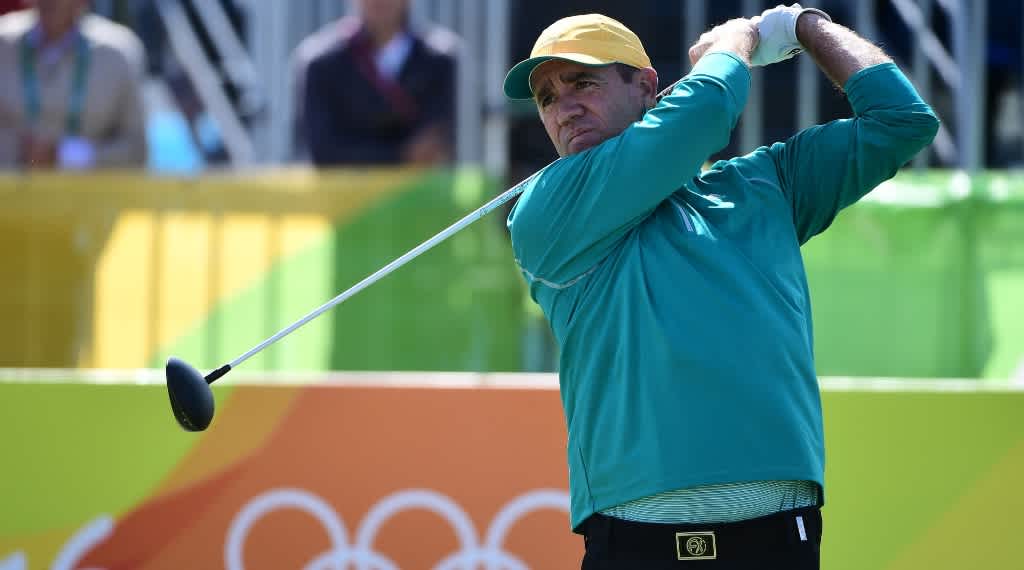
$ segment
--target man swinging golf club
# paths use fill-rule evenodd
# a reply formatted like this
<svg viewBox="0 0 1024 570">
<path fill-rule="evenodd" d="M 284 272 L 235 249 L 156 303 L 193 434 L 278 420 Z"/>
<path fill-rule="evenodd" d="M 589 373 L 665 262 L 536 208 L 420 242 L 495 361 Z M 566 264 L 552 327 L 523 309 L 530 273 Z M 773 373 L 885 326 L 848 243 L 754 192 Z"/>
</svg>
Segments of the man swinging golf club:
<svg viewBox="0 0 1024 570">
<path fill-rule="evenodd" d="M 508 98 L 534 100 L 544 127 L 561 158 L 521 185 L 523 192 L 509 218 L 514 254 L 534 300 L 542 307 L 560 347 L 560 387 L 567 422 L 572 528 L 585 536 L 584 569 L 702 568 L 818 568 L 824 483 L 824 451 L 821 406 L 813 359 L 811 309 L 799 246 L 828 227 L 839 211 L 871 191 L 934 139 L 939 121 L 884 52 L 820 12 L 795 5 L 768 10 L 756 18 L 731 20 L 703 34 L 689 52 L 694 70 L 659 98 L 657 76 L 639 39 L 620 22 L 595 14 L 560 19 L 540 34 L 530 58 L 512 67 L 503 85 Z M 791 138 L 700 171 L 705 159 L 725 146 L 747 99 L 751 66 L 780 62 L 805 49 L 828 78 L 846 93 L 855 117 L 803 130 Z"/>
<path fill-rule="evenodd" d="M 659 96 L 656 75 L 639 39 L 620 23 L 597 14 L 560 19 L 541 34 L 530 58 L 513 67 L 505 81 L 506 95 L 535 101 L 545 128 L 561 158 L 205 377 L 185 362 L 171 357 L 165 372 L 174 417 L 186 430 L 205 430 L 215 413 L 210 384 L 248 359 L 520 194 L 509 219 L 514 253 L 534 299 L 544 311 L 561 348 L 560 383 L 568 430 L 572 527 L 587 538 L 583 569 L 704 568 L 819 568 L 824 465 L 821 408 L 813 361 L 810 306 L 799 246 L 828 227 L 839 210 L 857 201 L 932 141 L 939 125 L 936 117 L 885 53 L 820 12 L 795 5 L 765 11 L 758 18 L 732 20 L 705 33 L 689 51 L 694 70 Z M 705 158 L 725 146 L 747 98 L 750 67 L 785 60 L 806 49 L 829 79 L 846 93 L 856 116 L 805 130 L 787 140 L 700 171 Z"/>
</svg>

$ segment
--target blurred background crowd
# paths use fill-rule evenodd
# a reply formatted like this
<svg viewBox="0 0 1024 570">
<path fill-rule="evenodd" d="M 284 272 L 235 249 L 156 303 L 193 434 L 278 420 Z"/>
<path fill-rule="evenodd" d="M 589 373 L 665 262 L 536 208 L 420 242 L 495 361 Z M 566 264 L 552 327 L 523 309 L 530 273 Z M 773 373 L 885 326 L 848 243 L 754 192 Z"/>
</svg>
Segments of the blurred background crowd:
<svg viewBox="0 0 1024 570">
<path fill-rule="evenodd" d="M 146 167 L 157 172 L 188 172 L 206 168 L 274 161 L 254 154 L 254 129 L 268 120 L 268 84 L 251 54 L 261 34 L 252 28 L 252 11 L 261 9 L 260 2 L 135 0 L 104 2 L 84 0 L 4 1 L 0 23 L 0 69 L 2 76 L 0 162 L 4 167 L 81 169 L 108 167 Z M 451 161 L 456 37 L 442 27 L 411 25 L 409 3 L 403 0 L 366 0 L 349 5 L 338 1 L 332 17 L 322 19 L 322 27 L 279 56 L 289 58 L 291 97 L 287 120 L 293 127 L 292 151 L 277 160 L 306 159 L 323 166 L 357 164 L 438 163 Z M 358 14 L 332 19 L 335 15 L 352 11 Z"/>
<path fill-rule="evenodd" d="M 686 50 L 701 31 L 730 17 L 759 13 L 768 3 L 755 0 L 685 1 L 675 0 L 530 2 L 423 0 L 0 0 L 0 127 L 0 167 L 7 169 L 133 167 L 157 173 L 192 173 L 205 170 L 305 162 L 320 166 L 411 163 L 426 165 L 458 163 L 485 164 L 492 173 L 517 178 L 535 170 L 554 156 L 531 106 L 505 102 L 499 82 L 510 64 L 528 55 L 535 35 L 550 22 L 566 14 L 599 11 L 625 22 L 644 40 L 665 85 L 687 71 Z M 1024 160 L 1021 142 L 1021 1 L 958 2 L 953 0 L 822 0 L 813 3 L 884 47 L 907 70 L 943 118 L 944 130 L 918 166 L 1012 167 Z M 846 100 L 808 65 L 790 61 L 756 77 L 754 94 L 736 138 L 722 154 L 734 154 L 788 136 L 802 126 L 848 115 Z"/>
</svg>

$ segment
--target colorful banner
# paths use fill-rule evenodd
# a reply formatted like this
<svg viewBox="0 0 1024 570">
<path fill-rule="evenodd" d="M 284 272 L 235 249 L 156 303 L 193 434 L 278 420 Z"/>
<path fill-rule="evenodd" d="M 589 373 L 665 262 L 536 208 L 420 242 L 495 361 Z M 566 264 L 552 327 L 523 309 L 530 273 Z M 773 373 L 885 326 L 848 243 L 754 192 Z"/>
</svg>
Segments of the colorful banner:
<svg viewBox="0 0 1024 570">
<path fill-rule="evenodd" d="M 454 172 L 383 169 L 315 173 L 302 170 L 182 179 L 160 179 L 126 175 L 41 175 L 0 177 L 0 255 L 8 272 L 0 283 L 0 318 L 10 325 L 0 332 L 0 366 L 131 368 L 161 365 L 168 354 L 177 354 L 206 369 L 230 360 L 470 212 L 503 188 L 474 169 Z M 970 180 L 960 173 L 906 171 L 839 216 L 831 228 L 803 248 L 814 308 L 817 367 L 822 375 L 1024 378 L 1024 178 L 1011 173 L 985 174 Z M 544 323 L 527 297 L 513 261 L 501 211 L 465 230 L 247 363 L 251 370 L 436 370 L 485 371 L 555 370 L 557 355 Z"/>
<path fill-rule="evenodd" d="M 156 384 L 112 383 L 107 375 L 72 384 L 55 374 L 23 373 L 14 381 L 0 382 L 0 458 L 0 569 L 318 569 L 356 567 L 379 569 L 578 569 L 583 543 L 568 530 L 564 426 L 554 377 L 543 375 L 399 374 L 351 374 L 267 384 L 241 370 L 216 390 L 218 412 L 207 432 L 186 434 L 174 424 L 159 376 L 145 376 Z M 1024 476 L 1024 390 L 968 381 L 907 381 L 827 380 L 824 398 L 828 457 L 823 566 L 830 570 L 1020 568 L 1018 513 L 1024 508 L 1024 495 L 1015 491 Z"/>
<path fill-rule="evenodd" d="M 182 179 L 154 178 L 130 174 L 0 176 L 0 254 L 10 271 L 0 283 L 0 317 L 19 331 L 0 334 L 0 367 L 127 368 L 161 365 L 169 351 L 179 352 L 201 367 L 218 366 L 383 266 L 486 201 L 494 187 L 477 170 L 443 171 L 383 168 L 318 173 L 304 169 Z M 500 213 L 468 228 L 302 331 L 302 342 L 272 347 L 249 363 L 252 369 L 285 370 L 369 369 L 518 370 L 524 314 L 521 282 L 512 263 Z"/>
</svg>

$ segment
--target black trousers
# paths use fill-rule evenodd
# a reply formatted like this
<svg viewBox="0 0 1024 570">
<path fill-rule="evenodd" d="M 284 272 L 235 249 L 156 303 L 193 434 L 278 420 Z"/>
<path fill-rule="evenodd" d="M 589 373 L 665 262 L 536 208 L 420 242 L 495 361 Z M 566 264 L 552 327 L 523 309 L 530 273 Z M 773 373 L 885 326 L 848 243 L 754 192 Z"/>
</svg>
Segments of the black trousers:
<svg viewBox="0 0 1024 570">
<path fill-rule="evenodd" d="M 631 522 L 596 514 L 587 519 L 582 527 L 586 550 L 581 570 L 666 570 L 670 569 L 727 570 L 819 570 L 822 521 L 819 507 L 785 511 L 769 516 L 732 523 L 710 524 L 664 524 Z"/>
</svg>

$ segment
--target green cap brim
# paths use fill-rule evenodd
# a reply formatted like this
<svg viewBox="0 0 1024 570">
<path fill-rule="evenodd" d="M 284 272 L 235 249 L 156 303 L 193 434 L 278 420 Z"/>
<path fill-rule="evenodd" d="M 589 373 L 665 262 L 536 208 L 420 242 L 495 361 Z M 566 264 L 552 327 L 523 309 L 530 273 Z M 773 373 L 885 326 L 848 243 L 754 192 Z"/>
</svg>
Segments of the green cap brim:
<svg viewBox="0 0 1024 570">
<path fill-rule="evenodd" d="M 533 72 L 539 65 L 551 60 L 561 60 L 580 64 L 591 67 L 599 67 L 616 63 L 612 61 L 603 61 L 595 57 L 584 54 L 567 53 L 556 56 L 539 56 L 527 59 L 515 65 L 506 76 L 503 87 L 505 95 L 510 99 L 532 99 L 534 95 L 531 88 L 530 79 Z"/>
</svg>

